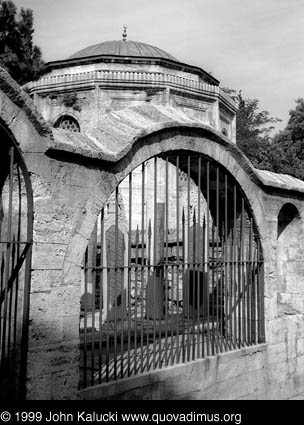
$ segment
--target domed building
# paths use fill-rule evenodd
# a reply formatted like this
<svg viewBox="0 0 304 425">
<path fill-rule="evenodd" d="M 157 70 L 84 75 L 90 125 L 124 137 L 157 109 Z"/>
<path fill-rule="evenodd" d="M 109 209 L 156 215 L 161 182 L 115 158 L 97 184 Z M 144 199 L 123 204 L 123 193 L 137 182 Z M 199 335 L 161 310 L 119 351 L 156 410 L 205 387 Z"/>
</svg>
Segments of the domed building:
<svg viewBox="0 0 304 425">
<path fill-rule="evenodd" d="M 235 115 L 237 107 L 235 103 L 219 86 L 219 81 L 201 68 L 182 63 L 170 54 L 157 47 L 142 42 L 128 41 L 124 31 L 123 40 L 103 42 L 83 49 L 75 53 L 65 60 L 50 62 L 46 64 L 44 76 L 37 81 L 27 84 L 27 88 L 37 107 L 49 125 L 73 131 L 90 132 L 93 128 L 97 127 L 107 114 L 128 108 L 141 106 L 147 104 L 158 107 L 173 108 L 188 117 L 207 125 L 220 132 L 235 142 Z"/>
<path fill-rule="evenodd" d="M 20 88 L 4 69 L 0 69 L 0 264 L 1 268 L 0 307 L 0 399 L 63 399 L 286 399 L 304 392 L 304 318 L 303 255 L 304 182 L 289 176 L 255 169 L 236 145 L 236 104 L 220 87 L 217 79 L 201 68 L 186 64 L 161 49 L 142 42 L 128 41 L 125 28 L 122 40 L 102 42 L 78 51 L 65 60 L 47 63 L 41 78 Z"/>
</svg>

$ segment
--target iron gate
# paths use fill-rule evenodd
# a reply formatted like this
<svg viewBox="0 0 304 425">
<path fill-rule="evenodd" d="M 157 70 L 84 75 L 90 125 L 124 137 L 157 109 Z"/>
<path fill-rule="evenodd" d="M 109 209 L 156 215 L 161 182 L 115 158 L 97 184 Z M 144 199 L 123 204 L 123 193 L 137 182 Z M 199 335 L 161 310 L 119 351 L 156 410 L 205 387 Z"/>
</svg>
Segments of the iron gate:
<svg viewBox="0 0 304 425">
<path fill-rule="evenodd" d="M 0 310 L 0 389 L 1 399 L 24 399 L 26 395 L 26 365 L 27 361 L 29 306 L 31 258 L 33 211 L 31 185 L 29 176 L 19 151 L 14 143 L 13 138 L 0 122 L 1 157 L 0 182 Z"/>
<path fill-rule="evenodd" d="M 152 158 L 135 169 L 118 186 L 101 212 L 84 256 L 84 276 L 80 323 L 81 347 L 81 387 L 106 382 L 236 349 L 264 341 L 263 280 L 263 262 L 261 246 L 254 219 L 248 203 L 237 182 L 222 166 L 202 155 L 180 151 Z"/>
</svg>

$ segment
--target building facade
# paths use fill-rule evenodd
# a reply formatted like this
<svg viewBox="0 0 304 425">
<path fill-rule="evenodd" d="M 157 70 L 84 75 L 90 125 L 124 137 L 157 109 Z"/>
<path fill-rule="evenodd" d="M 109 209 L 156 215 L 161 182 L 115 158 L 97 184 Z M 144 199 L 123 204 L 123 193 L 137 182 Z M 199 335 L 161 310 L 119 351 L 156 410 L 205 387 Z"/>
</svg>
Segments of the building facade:
<svg viewBox="0 0 304 425">
<path fill-rule="evenodd" d="M 303 239 L 304 182 L 291 177 L 255 169 L 235 145 L 235 117 L 238 105 L 219 87 L 219 81 L 202 69 L 181 62 L 160 49 L 143 43 L 127 41 L 124 33 L 123 41 L 106 42 L 81 50 L 66 60 L 48 63 L 43 77 L 21 89 L 3 70 L 0 75 L 1 161 L 1 295 L 0 301 L 1 389 L 3 396 L 32 399 L 242 399 L 291 398 L 304 390 Z"/>
</svg>

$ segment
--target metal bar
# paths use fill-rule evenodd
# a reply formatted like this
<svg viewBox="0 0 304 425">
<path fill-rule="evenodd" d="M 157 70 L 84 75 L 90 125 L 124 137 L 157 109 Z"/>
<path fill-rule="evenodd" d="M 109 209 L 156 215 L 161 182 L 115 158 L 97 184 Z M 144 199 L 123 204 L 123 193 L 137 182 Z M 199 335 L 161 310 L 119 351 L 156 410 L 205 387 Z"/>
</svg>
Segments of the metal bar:
<svg viewBox="0 0 304 425">
<path fill-rule="evenodd" d="M 236 186 L 234 183 L 234 197 L 233 218 L 233 269 L 233 290 L 234 304 L 233 302 L 234 308 L 234 336 L 235 348 L 237 345 L 237 301 L 236 297 L 237 289 L 237 279 L 236 268 L 237 256 L 236 235 Z"/>
<path fill-rule="evenodd" d="M 217 351 L 215 343 L 215 326 L 214 322 L 215 318 L 215 286 L 214 282 L 215 278 L 214 263 L 214 252 L 215 238 L 215 234 L 214 221 L 212 224 L 212 268 L 211 275 L 212 281 L 211 286 L 212 290 L 211 295 L 212 293 L 212 310 L 211 308 L 212 316 L 212 355 L 214 355 Z"/>
<path fill-rule="evenodd" d="M 137 307 L 138 301 L 138 294 L 137 290 L 138 282 L 138 255 L 139 235 L 139 231 L 138 224 L 136 228 L 135 241 L 135 279 L 134 286 L 135 284 L 134 291 L 135 295 L 134 316 L 134 369 L 134 374 L 137 374 L 137 340 L 138 334 L 137 336 L 138 311 Z"/>
<path fill-rule="evenodd" d="M 99 381 L 99 385 L 102 381 L 102 358 L 103 352 L 102 343 L 103 343 L 102 339 L 103 331 L 102 332 L 103 326 L 103 270 L 100 271 L 99 278 Z M 100 215 L 100 265 L 104 268 L 104 208 L 103 208 Z"/>
<path fill-rule="evenodd" d="M 168 292 L 169 288 L 168 277 L 168 245 L 169 223 L 168 214 L 169 202 L 168 187 L 169 183 L 168 168 L 168 156 L 166 156 L 165 167 L 165 260 L 165 317 L 165 366 L 168 367 Z M 172 355 L 172 339 L 171 341 L 171 357 Z M 173 299 L 172 295 L 170 299 Z M 171 336 L 172 334 L 172 328 L 171 330 Z M 172 324 L 172 318 L 171 321 Z M 171 283 L 172 285 L 172 280 Z"/>
<path fill-rule="evenodd" d="M 190 255 L 190 169 L 191 165 L 190 154 L 187 157 L 187 254 L 186 252 L 187 260 L 187 266 L 186 264 L 187 269 L 186 274 L 187 272 L 187 281 L 186 279 L 187 285 L 187 361 L 191 360 L 190 359 L 190 322 L 190 275 L 189 271 Z"/>
<path fill-rule="evenodd" d="M 206 275 L 207 281 L 206 285 L 207 299 L 207 333 L 206 337 L 207 349 L 207 356 L 209 356 L 210 352 L 210 331 L 209 327 L 210 323 L 210 319 L 209 315 L 210 311 L 209 286 L 209 257 L 210 259 L 209 250 L 209 242 L 210 234 L 209 236 L 210 228 L 209 222 L 210 206 L 210 164 L 208 160 L 207 162 L 206 178 L 207 184 L 207 189 L 206 187 L 207 193 L 207 229 L 206 236 L 207 240 L 206 247 L 207 251 L 206 256 Z"/>
<path fill-rule="evenodd" d="M 15 280 L 17 278 L 20 271 L 29 251 L 31 247 L 31 243 L 27 243 L 22 252 L 13 270 L 11 271 L 10 276 L 7 282 L 7 292 L 9 292 L 10 291 Z M 1 291 L 0 296 L 0 306 L 6 299 L 6 293 L 5 288 Z"/>
<path fill-rule="evenodd" d="M 96 293 L 96 257 L 97 251 L 96 253 L 97 239 L 97 221 L 96 223 L 93 230 L 93 231 L 91 243 L 92 243 L 91 255 L 91 260 L 93 268 L 92 273 L 92 323 L 91 352 L 91 385 L 95 384 L 94 383 L 94 374 L 95 370 L 94 366 L 95 360 L 95 305 L 96 299 L 95 301 Z"/>
<path fill-rule="evenodd" d="M 225 204 L 224 209 L 225 207 L 224 218 L 224 273 L 224 277 L 225 299 L 225 317 L 224 322 L 225 330 L 224 328 L 225 335 L 224 335 L 228 348 L 232 349 L 230 345 L 230 348 L 228 342 L 229 335 L 228 337 L 229 331 L 228 332 L 229 324 L 229 315 L 231 314 L 231 310 L 229 309 L 230 291 L 228 286 L 229 282 L 228 278 L 229 274 L 228 269 L 229 254 L 228 237 L 228 186 L 227 175 L 225 172 L 225 184 L 224 182 L 225 190 L 225 196 L 224 200 Z"/>
<path fill-rule="evenodd" d="M 264 343 L 265 341 L 265 325 L 264 316 L 265 318 L 264 311 L 264 265 L 262 259 L 262 249 L 260 240 L 257 241 L 258 249 L 258 260 L 259 268 L 258 279 L 257 284 L 259 288 L 259 296 L 258 300 L 259 306 L 259 315 L 258 313 L 259 321 L 259 341 L 257 342 Z"/>
<path fill-rule="evenodd" d="M 242 342 L 242 320 L 241 322 L 242 316 L 241 312 L 242 300 L 242 292 L 241 283 L 242 279 L 241 270 L 241 248 L 242 247 L 238 246 L 237 267 L 238 277 L 237 281 L 238 287 L 238 296 L 237 294 L 238 300 L 238 347 L 241 348 Z M 238 229 L 240 233 L 238 239 L 238 243 L 241 244 L 241 222 L 240 225 Z"/>
<path fill-rule="evenodd" d="M 156 252 L 157 236 L 156 238 L 157 232 L 157 176 L 157 159 L 155 156 L 154 161 L 154 217 L 153 252 L 153 265 L 154 263 L 153 272 L 153 369 L 157 368 L 156 367 L 156 281 L 157 283 L 156 276 L 157 269 L 156 266 Z"/>
<path fill-rule="evenodd" d="M 5 264 L 5 260 L 4 251 L 1 256 L 1 266 L 0 271 L 1 275 L 0 288 L 0 293 L 2 293 L 4 285 L 4 276 Z M 0 302 L 0 343 L 2 339 L 2 305 Z M 0 368 L 2 368 L 2 350 L 0 350 Z"/>
<path fill-rule="evenodd" d="M 11 244 L 9 243 L 7 244 L 6 255 L 5 267 L 4 280 L 5 284 L 4 291 L 4 302 L 3 319 L 2 342 L 2 365 L 7 365 L 6 352 L 6 344 L 7 314 L 8 304 L 9 278 L 10 270 Z M 13 186 L 13 179 L 14 157 L 14 148 L 11 146 L 9 156 L 10 154 L 10 160 L 9 183 L 9 192 L 8 211 L 7 232 L 8 240 L 12 240 L 12 220 Z"/>
<path fill-rule="evenodd" d="M 87 385 L 87 303 L 88 283 L 88 279 L 87 275 L 88 271 L 86 267 L 87 266 L 88 256 L 88 248 L 87 248 L 85 253 L 83 262 L 84 264 L 84 274 L 85 272 L 84 281 L 84 333 L 83 354 L 83 363 L 84 367 L 83 374 L 83 382 L 85 388 Z"/>
<path fill-rule="evenodd" d="M 252 297 L 252 292 L 251 271 L 251 239 L 252 235 L 251 230 L 251 219 L 250 217 L 249 224 L 249 233 L 248 238 L 247 253 L 246 270 L 245 277 L 246 275 L 247 287 L 247 345 L 251 345 L 252 341 L 251 339 L 252 313 L 251 307 Z"/>
<path fill-rule="evenodd" d="M 207 275 L 205 271 L 206 263 L 205 259 L 206 255 L 205 249 L 206 247 L 206 223 L 205 216 L 204 214 L 203 221 L 202 242 L 202 271 L 203 275 L 202 286 L 202 356 L 204 359 L 205 355 L 205 318 L 208 314 L 207 310 L 209 309 L 209 305 L 207 306 L 208 281 L 204 281 L 206 280 L 206 275 Z M 207 307 L 207 309 L 205 312 L 205 307 Z M 207 213 L 208 215 L 208 211 L 207 209 Z"/>
<path fill-rule="evenodd" d="M 217 231 L 216 238 L 216 314 L 217 336 L 216 341 L 217 348 L 217 352 L 222 350 L 218 348 L 221 347 L 219 340 L 221 330 L 220 321 L 221 320 L 220 315 L 220 304 L 219 306 L 220 298 L 219 299 L 220 292 L 220 288 L 221 284 L 219 270 L 218 271 L 219 265 L 219 242 L 220 234 L 219 211 L 219 168 L 217 165 L 216 170 L 216 227 Z"/>
<path fill-rule="evenodd" d="M 177 252 L 176 259 L 177 264 L 176 273 L 176 290 L 177 294 L 176 311 L 176 336 L 177 364 L 180 360 L 180 347 L 179 324 L 179 315 L 180 317 L 179 310 L 179 278 L 180 268 L 179 261 L 180 263 L 179 252 L 180 247 L 179 244 L 179 229 L 180 225 L 179 220 L 180 220 L 179 213 L 179 171 L 180 171 L 179 164 L 179 155 L 176 156 L 176 248 Z"/>
<path fill-rule="evenodd" d="M 144 244 L 145 226 L 145 221 L 144 217 L 145 213 L 145 163 L 142 164 L 141 175 L 142 179 L 141 184 L 141 333 L 141 345 L 140 349 L 141 355 L 141 372 L 145 371 L 144 370 L 144 313 L 144 284 L 145 278 L 144 274 L 145 268 L 144 264 L 145 258 L 145 248 Z M 148 346 L 148 339 L 147 344 Z"/>
<path fill-rule="evenodd" d="M 182 215 L 182 244 L 183 248 L 182 252 L 183 252 L 182 274 L 182 287 L 183 299 L 182 320 L 182 361 L 184 364 L 185 360 L 186 353 L 185 340 L 185 318 L 186 298 L 187 298 L 185 286 L 185 254 L 186 256 L 185 247 L 185 215 L 184 208 L 183 206 Z"/>
<path fill-rule="evenodd" d="M 197 271 L 198 275 L 197 290 L 197 358 L 200 358 L 200 333 L 201 335 L 200 328 L 200 312 L 202 308 L 201 301 L 203 298 L 203 291 L 201 288 L 201 284 L 204 284 L 201 281 L 201 277 L 202 263 L 199 259 L 199 251 L 198 249 L 197 258 L 198 264 Z M 200 245 L 199 241 L 201 226 L 201 204 L 200 206 L 201 200 L 201 155 L 198 158 L 198 200 L 197 198 L 198 206 L 198 231 L 196 236 L 197 238 L 197 247 L 201 246 Z M 203 334 L 203 327 L 202 329 L 202 336 Z"/>
<path fill-rule="evenodd" d="M 245 285 L 244 266 L 244 259 L 245 261 L 244 254 L 244 199 L 242 196 L 241 203 L 241 224 L 240 233 L 241 263 L 241 283 L 240 281 L 242 288 L 242 296 L 241 300 L 242 304 L 242 345 L 245 345 L 246 339 L 246 289 Z"/>
<path fill-rule="evenodd" d="M 17 241 L 21 240 L 22 217 L 22 187 L 20 169 L 18 165 L 17 164 L 17 169 L 18 191 L 18 220 L 17 227 L 18 225 L 17 232 Z M 13 338 L 14 342 L 14 346 L 13 349 L 16 354 L 17 352 L 17 331 L 18 309 L 18 303 L 19 281 L 19 272 L 17 278 L 16 276 L 15 285 L 15 291 L 14 314 L 14 334 Z M 17 260 L 20 256 L 20 251 L 21 247 L 20 244 L 17 244 Z"/>
<path fill-rule="evenodd" d="M 114 363 L 114 380 L 118 379 L 117 378 L 117 300 L 118 296 L 117 291 L 117 276 L 118 254 L 118 207 L 119 209 L 118 202 L 118 186 L 116 187 L 115 196 L 115 264 L 116 268 L 112 274 L 112 278 L 114 277 L 113 281 L 114 287 L 114 307 L 113 305 L 114 311 L 114 359 L 113 357 Z"/>
<path fill-rule="evenodd" d="M 150 302 L 148 299 L 148 293 L 146 296 L 146 301 L 147 309 L 146 307 L 147 328 L 147 369 L 149 372 L 150 368 L 150 317 Z M 147 263 L 148 267 L 147 272 L 148 277 L 147 278 L 147 282 L 148 282 L 150 278 L 151 262 L 151 242 L 152 232 L 151 223 L 151 219 L 149 219 L 148 232 L 148 248 Z"/>
<path fill-rule="evenodd" d="M 253 221 L 254 220 L 250 219 L 250 247 L 249 256 L 250 266 L 249 270 L 252 289 L 251 302 L 251 342 L 256 345 L 256 307 L 255 286 L 254 272 L 255 264 L 253 258 Z"/>
<path fill-rule="evenodd" d="M 8 374 L 11 375 L 9 372 L 13 366 L 14 367 L 15 367 L 14 362 L 15 353 L 12 354 L 10 349 L 11 345 L 11 341 L 12 321 L 12 306 L 14 287 L 12 287 L 8 294 L 9 299 L 8 302 L 8 325 L 7 346 L 7 350 L 9 357 L 9 361 L 7 367 Z M 14 245 L 12 246 L 11 261 L 11 269 L 13 269 L 14 268 L 16 252 L 16 246 Z M 14 241 L 14 237 L 13 235 L 13 239 Z"/>
<path fill-rule="evenodd" d="M 193 237 L 192 235 L 193 243 L 193 249 L 192 247 L 193 253 L 193 275 L 192 296 L 192 360 L 195 360 L 195 293 L 196 285 L 198 285 L 197 277 L 196 275 L 198 271 L 197 272 L 196 261 L 196 214 L 195 209 L 194 207 L 193 218 Z M 199 312 L 199 307 L 198 310 Z"/>
<path fill-rule="evenodd" d="M 129 175 L 128 187 L 129 203 L 129 218 L 128 216 L 129 221 L 128 238 L 128 350 L 127 357 L 128 359 L 127 364 L 128 376 L 131 376 L 131 313 L 132 315 L 131 297 L 131 248 L 132 222 L 132 171 Z"/>
</svg>

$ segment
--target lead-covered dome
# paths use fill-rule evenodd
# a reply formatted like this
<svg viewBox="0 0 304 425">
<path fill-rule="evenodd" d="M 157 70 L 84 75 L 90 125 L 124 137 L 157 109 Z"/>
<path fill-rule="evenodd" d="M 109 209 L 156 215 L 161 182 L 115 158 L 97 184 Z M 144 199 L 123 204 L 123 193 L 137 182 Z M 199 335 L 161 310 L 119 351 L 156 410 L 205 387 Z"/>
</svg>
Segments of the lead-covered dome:
<svg viewBox="0 0 304 425">
<path fill-rule="evenodd" d="M 67 59 L 77 59 L 95 56 L 110 56 L 139 57 L 158 58 L 170 60 L 177 61 L 173 56 L 161 49 L 157 47 L 142 42 L 119 40 L 114 41 L 108 41 L 89 46 L 75 53 Z"/>
</svg>

